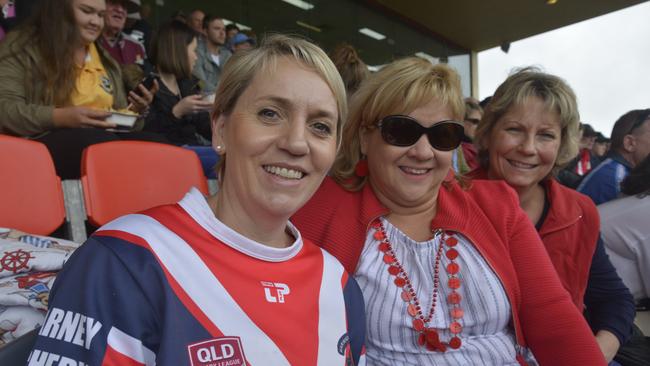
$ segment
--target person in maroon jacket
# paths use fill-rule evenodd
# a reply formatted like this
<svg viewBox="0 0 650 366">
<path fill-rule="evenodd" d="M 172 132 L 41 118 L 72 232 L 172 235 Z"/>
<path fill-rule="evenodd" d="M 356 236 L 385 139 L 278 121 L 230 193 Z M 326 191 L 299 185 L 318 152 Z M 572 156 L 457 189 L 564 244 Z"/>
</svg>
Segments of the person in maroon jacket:
<svg viewBox="0 0 650 366">
<path fill-rule="evenodd" d="M 611 264 L 599 239 L 600 225 L 598 212 L 590 198 L 560 184 L 554 177 L 578 152 L 579 116 L 575 94 L 566 82 L 556 76 L 544 73 L 534 68 L 525 68 L 511 75 L 496 91 L 479 126 L 475 141 L 478 147 L 481 170 L 472 173 L 474 178 L 486 178 L 505 181 L 518 193 L 520 205 L 536 228 L 565 289 L 569 292 L 578 311 L 586 310 L 590 324 L 595 333 L 596 340 L 607 360 L 612 361 L 620 346 L 629 339 L 634 315 L 633 299 Z"/>
<path fill-rule="evenodd" d="M 586 322 L 564 289 L 532 224 L 520 207 L 516 194 L 504 181 L 457 181 L 450 172 L 452 151 L 459 146 L 463 132 L 462 120 L 464 108 L 459 76 L 449 66 L 432 64 L 419 58 L 407 58 L 391 63 L 365 81 L 354 96 L 349 117 L 343 131 L 343 141 L 332 171 L 317 193 L 292 219 L 305 237 L 320 243 L 343 263 L 359 282 L 366 302 L 367 326 L 367 359 L 369 365 L 471 364 L 526 365 L 531 359 L 530 350 L 540 365 L 604 365 L 605 361 Z"/>
</svg>

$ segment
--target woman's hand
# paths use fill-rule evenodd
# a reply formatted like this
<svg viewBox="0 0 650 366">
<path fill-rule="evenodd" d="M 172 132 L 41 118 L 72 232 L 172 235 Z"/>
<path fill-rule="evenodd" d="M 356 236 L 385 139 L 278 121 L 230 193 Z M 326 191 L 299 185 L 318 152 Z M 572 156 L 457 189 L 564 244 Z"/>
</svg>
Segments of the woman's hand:
<svg viewBox="0 0 650 366">
<path fill-rule="evenodd" d="M 155 94 L 159 88 L 158 82 L 154 79 L 153 87 L 149 90 L 142 84 L 138 84 L 137 88 L 138 92 L 130 91 L 128 97 L 129 105 L 127 108 L 134 112 L 139 114 L 143 114 L 147 110 L 149 106 L 152 102 Z"/>
<path fill-rule="evenodd" d="M 599 330 L 596 334 L 596 340 L 608 363 L 613 360 L 620 347 L 620 343 L 617 337 L 612 333 L 606 330 Z"/>
<path fill-rule="evenodd" d="M 198 112 L 205 111 L 209 111 L 213 107 L 213 103 L 209 101 L 204 101 L 202 95 L 191 95 L 182 99 L 177 103 L 176 103 L 172 109 L 172 114 L 178 119 L 179 119 L 186 115 Z"/>
<path fill-rule="evenodd" d="M 111 115 L 111 112 L 84 107 L 65 107 L 63 108 L 55 108 L 52 115 L 53 123 L 56 128 L 74 128 L 85 127 L 108 128 L 117 127 L 112 123 L 106 122 L 105 119 Z"/>
</svg>

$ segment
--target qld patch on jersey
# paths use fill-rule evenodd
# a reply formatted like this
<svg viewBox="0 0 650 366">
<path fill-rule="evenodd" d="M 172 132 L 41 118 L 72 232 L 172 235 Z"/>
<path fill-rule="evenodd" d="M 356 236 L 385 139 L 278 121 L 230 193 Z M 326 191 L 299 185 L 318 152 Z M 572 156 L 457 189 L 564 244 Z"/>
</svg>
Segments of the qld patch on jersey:
<svg viewBox="0 0 650 366">
<path fill-rule="evenodd" d="M 247 365 L 240 339 L 239 337 L 221 337 L 204 341 L 188 345 L 188 350 L 191 366 L 243 366 Z"/>
<path fill-rule="evenodd" d="M 110 79 L 107 76 L 103 75 L 100 78 L 100 85 L 101 87 L 106 93 L 111 94 L 112 94 L 113 90 L 112 84 Z"/>
</svg>

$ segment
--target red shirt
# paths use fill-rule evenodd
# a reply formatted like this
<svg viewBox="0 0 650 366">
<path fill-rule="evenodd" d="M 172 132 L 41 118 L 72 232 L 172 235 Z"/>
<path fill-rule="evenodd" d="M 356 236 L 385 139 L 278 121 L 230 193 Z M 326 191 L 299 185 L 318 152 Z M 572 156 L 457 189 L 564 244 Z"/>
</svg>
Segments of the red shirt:
<svg viewBox="0 0 650 366">
<path fill-rule="evenodd" d="M 513 324 L 518 344 L 522 346 L 529 346 L 541 365 L 606 365 L 603 355 L 582 315 L 573 304 L 568 294 L 563 288 L 535 229 L 526 215 L 520 207 L 517 195 L 505 182 L 474 180 L 470 189 L 464 190 L 454 182 L 440 188 L 437 204 L 437 214 L 432 224 L 438 228 L 459 232 L 473 243 L 501 281 L 512 308 Z M 368 184 L 359 192 L 348 192 L 328 177 L 313 198 L 291 219 L 305 237 L 317 243 L 324 243 L 323 247 L 339 259 L 350 273 L 354 273 L 363 247 L 369 224 L 377 217 L 387 214 L 388 210 L 383 207 Z"/>
</svg>

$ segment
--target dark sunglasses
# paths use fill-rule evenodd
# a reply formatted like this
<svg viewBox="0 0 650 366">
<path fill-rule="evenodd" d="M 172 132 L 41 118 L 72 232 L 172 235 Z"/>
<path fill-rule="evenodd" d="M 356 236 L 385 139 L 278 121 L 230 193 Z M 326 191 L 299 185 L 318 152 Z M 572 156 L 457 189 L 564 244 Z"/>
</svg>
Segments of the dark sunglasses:
<svg viewBox="0 0 650 366">
<path fill-rule="evenodd" d="M 377 125 L 380 128 L 382 137 L 386 143 L 396 146 L 410 146 L 416 143 L 423 134 L 426 134 L 431 146 L 436 149 L 442 151 L 448 151 L 456 149 L 460 145 L 462 138 L 464 129 L 461 123 L 456 121 L 448 120 L 438 122 L 427 128 L 423 127 L 417 120 L 411 117 L 402 115 L 390 115 L 380 120 Z"/>
</svg>

